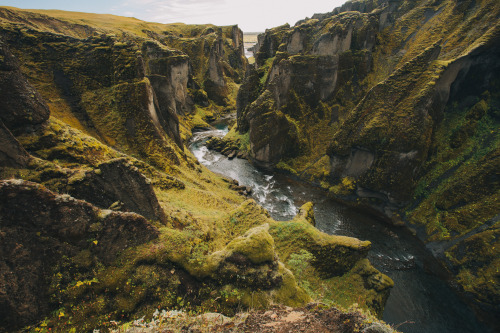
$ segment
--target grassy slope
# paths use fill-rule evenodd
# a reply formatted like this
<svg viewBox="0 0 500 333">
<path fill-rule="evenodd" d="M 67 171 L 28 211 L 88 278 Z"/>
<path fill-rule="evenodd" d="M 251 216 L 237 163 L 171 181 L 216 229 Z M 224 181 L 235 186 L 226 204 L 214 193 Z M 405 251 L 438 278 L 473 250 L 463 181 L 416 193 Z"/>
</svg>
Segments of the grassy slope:
<svg viewBox="0 0 500 333">
<path fill-rule="evenodd" d="M 163 24 L 143 21 L 132 17 L 126 17 L 107 14 L 100 14 L 52 10 L 21 9 L 13 7 L 2 7 L 10 10 L 19 16 L 15 18 L 16 21 L 20 19 L 25 19 L 29 21 L 31 26 L 41 30 L 56 33 L 61 33 L 70 36 L 84 38 L 90 36 L 93 32 L 106 33 L 115 33 L 119 34 L 126 33 L 132 34 L 141 37 L 148 37 L 147 31 L 159 33 L 167 31 L 173 34 L 183 34 L 187 37 L 193 33 L 197 35 L 204 30 L 210 27 L 216 27 L 213 25 L 189 25 L 181 23 L 167 24 Z M 49 19 L 51 22 L 43 22 L 44 19 Z M 84 28 L 89 28 L 90 32 L 83 29 Z M 80 27 L 75 29 L 75 25 Z M 40 15 L 33 15 L 35 13 Z"/>
</svg>

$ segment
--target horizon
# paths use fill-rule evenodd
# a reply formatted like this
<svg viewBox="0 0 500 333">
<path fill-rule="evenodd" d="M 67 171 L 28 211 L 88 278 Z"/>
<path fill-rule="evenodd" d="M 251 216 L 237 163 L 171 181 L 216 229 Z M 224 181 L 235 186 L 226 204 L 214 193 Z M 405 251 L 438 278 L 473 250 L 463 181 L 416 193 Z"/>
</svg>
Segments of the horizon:
<svg viewBox="0 0 500 333">
<path fill-rule="evenodd" d="M 109 14 L 134 18 L 145 21 L 168 24 L 173 23 L 198 24 L 212 24 L 220 26 L 238 25 L 240 29 L 246 33 L 257 32 L 263 32 L 267 29 L 288 23 L 293 26 L 297 22 L 318 13 L 330 12 L 343 4 L 348 0 L 311 0 L 306 3 L 289 3 L 285 0 L 276 0 L 271 2 L 263 0 L 255 0 L 250 7 L 247 2 L 240 0 L 178 0 L 114 0 L 106 1 L 104 5 L 102 1 L 90 0 L 83 2 L 70 2 L 59 0 L 47 0 L 42 2 L 34 0 L 24 0 L 20 5 L 19 0 L 5 0 L 1 5 L 24 9 L 57 10 L 102 14 Z"/>
</svg>

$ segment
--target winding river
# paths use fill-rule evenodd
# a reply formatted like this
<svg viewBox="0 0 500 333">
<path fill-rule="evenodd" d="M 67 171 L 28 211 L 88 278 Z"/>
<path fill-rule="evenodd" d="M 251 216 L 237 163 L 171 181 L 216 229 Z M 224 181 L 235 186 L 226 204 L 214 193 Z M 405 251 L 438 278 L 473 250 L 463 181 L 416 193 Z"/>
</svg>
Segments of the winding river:
<svg viewBox="0 0 500 333">
<path fill-rule="evenodd" d="M 489 330 L 477 320 L 472 312 L 442 279 L 429 272 L 436 264 L 433 257 L 426 251 L 422 243 L 404 229 L 390 226 L 371 216 L 338 203 L 326 197 L 323 191 L 310 185 L 295 181 L 285 176 L 257 169 L 246 160 L 236 159 L 230 160 L 218 153 L 207 149 L 204 144 L 209 137 L 215 136 L 222 137 L 227 133 L 227 125 L 221 123 L 212 130 L 195 133 L 190 144 L 190 149 L 200 162 L 214 172 L 235 179 L 242 185 L 248 186 L 253 189 L 252 197 L 267 210 L 275 220 L 287 220 L 293 218 L 302 204 L 308 201 L 315 202 L 316 227 L 322 231 L 331 234 L 350 236 L 372 242 L 372 248 L 368 256 L 375 267 L 392 278 L 395 283 L 385 308 L 383 319 L 401 332 L 414 333 L 489 332 Z"/>
</svg>

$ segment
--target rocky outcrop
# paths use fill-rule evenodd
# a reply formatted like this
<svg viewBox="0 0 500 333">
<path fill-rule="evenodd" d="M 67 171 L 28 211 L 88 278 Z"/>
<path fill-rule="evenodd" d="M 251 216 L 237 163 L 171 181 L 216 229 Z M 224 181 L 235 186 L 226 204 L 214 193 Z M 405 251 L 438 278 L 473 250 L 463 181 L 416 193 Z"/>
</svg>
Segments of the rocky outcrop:
<svg viewBox="0 0 500 333">
<path fill-rule="evenodd" d="M 285 24 L 285 25 L 278 27 L 270 29 L 266 29 L 266 33 L 258 35 L 258 40 L 254 48 L 254 54 L 256 62 L 259 66 L 262 66 L 266 60 L 274 56 L 278 50 L 278 48 L 281 44 L 281 41 L 290 28 L 290 24 Z"/>
<path fill-rule="evenodd" d="M 6 167 L 21 168 L 26 166 L 31 158 L 29 154 L 16 139 L 0 120 L 0 167 Z"/>
<path fill-rule="evenodd" d="M 283 250 L 286 255 L 279 258 L 287 263 L 294 273 L 302 276 L 303 280 L 308 281 L 308 274 L 304 267 L 314 267 L 315 272 L 319 273 L 322 279 L 320 285 L 327 288 L 335 288 L 340 285 L 354 285 L 361 297 L 365 297 L 366 303 L 371 312 L 380 317 L 394 282 L 387 276 L 375 269 L 366 258 L 371 246 L 370 241 L 361 241 L 355 238 L 325 234 L 314 228 L 314 213 L 312 203 L 306 203 L 300 209 L 299 214 L 291 221 L 272 223 L 270 233 L 274 238 L 278 251 Z"/>
<path fill-rule="evenodd" d="M 240 36 L 240 30 L 235 26 L 231 31 L 231 36 L 232 42 L 237 51 L 232 54 L 230 59 L 226 53 L 226 49 L 224 46 L 225 41 L 222 31 L 216 31 L 216 37 L 210 46 L 208 57 L 208 66 L 205 79 L 203 84 L 209 98 L 221 105 L 227 105 L 227 100 L 229 92 L 228 83 L 226 77 L 234 77 L 234 72 L 229 69 L 226 59 L 236 67 L 234 68 L 242 68 L 244 71 L 244 62 L 241 60 L 244 53 L 242 49 L 243 43 L 242 32 Z"/>
<path fill-rule="evenodd" d="M 187 54 L 191 60 L 193 79 L 189 87 L 194 91 L 194 101 L 202 102 L 200 105 L 207 106 L 206 101 L 203 103 L 203 94 L 220 106 L 227 107 L 232 99 L 230 92 L 233 88 L 231 82 L 240 83 L 243 78 L 247 65 L 247 61 L 244 55 L 243 38 L 243 33 L 236 25 L 234 26 L 218 27 L 212 26 L 206 29 L 200 34 L 194 34 L 186 44 L 186 37 L 179 37 L 171 35 L 166 36 L 164 43 L 170 46 L 181 50 Z"/>
<path fill-rule="evenodd" d="M 0 89 L 2 92 L 2 97 L 0 100 L 0 119 L 10 130 L 16 134 L 27 131 L 33 131 L 34 127 L 41 124 L 49 118 L 49 109 L 45 102 L 37 91 L 27 80 L 19 68 L 19 64 L 9 49 L 6 43 L 0 38 Z"/>
<path fill-rule="evenodd" d="M 312 202 L 308 202 L 306 203 L 300 207 L 299 212 L 296 217 L 298 219 L 303 219 L 312 225 L 315 226 L 316 224 L 313 207 L 315 206 Z"/>
<path fill-rule="evenodd" d="M 479 251 L 468 245 L 485 238 L 496 244 L 493 222 L 499 208 L 498 200 L 499 186 L 491 167 L 498 164 L 498 96 L 499 30 L 497 22 L 500 6 L 496 1 L 477 2 L 473 1 L 364 1 L 350 1 L 331 12 L 298 22 L 295 26 L 270 29 L 260 37 L 256 55 L 258 68 L 249 74 L 239 94 L 238 125 L 240 132 L 250 134 L 251 157 L 258 163 L 276 167 L 322 185 L 331 195 L 377 209 L 395 224 L 407 223 L 450 270 L 459 286 L 478 311 L 491 319 L 497 311 L 483 279 L 494 281 L 491 269 L 494 261 L 489 253 L 480 269 L 471 267 L 472 258 L 479 260 Z M 474 17 L 474 23 L 465 19 Z"/>
<path fill-rule="evenodd" d="M 226 156 L 230 159 L 238 158 L 247 159 L 248 157 L 248 152 L 245 151 L 240 139 L 233 140 L 225 138 L 211 137 L 206 143 L 207 148 L 221 153 Z"/>
<path fill-rule="evenodd" d="M 116 159 L 98 165 L 98 168 L 90 172 L 86 172 L 84 177 L 80 179 L 71 179 L 69 186 L 69 193 L 74 196 L 80 199 L 85 200 L 99 207 L 106 209 L 111 207 L 116 210 L 134 212 L 144 216 L 148 219 L 158 220 L 165 225 L 168 219 L 159 204 L 150 181 L 135 167 L 127 159 Z"/>
<path fill-rule="evenodd" d="M 54 310 L 58 306 L 50 301 L 51 276 L 58 265 L 64 265 L 65 258 L 88 254 L 90 261 L 94 256 L 98 261 L 109 264 L 116 259 L 118 253 L 128 247 L 136 246 L 156 238 L 158 234 L 157 230 L 142 217 L 132 213 L 104 212 L 86 202 L 77 200 L 67 195 L 58 195 L 36 184 L 19 180 L 0 181 L 0 245 L 0 308 L 3 314 L 0 325 L 5 328 L 13 330 L 30 323 Z"/>
<path fill-rule="evenodd" d="M 230 284 L 239 287 L 251 287 L 255 289 L 262 289 L 267 290 L 278 288 L 283 284 L 284 280 L 283 274 L 287 274 L 279 261 L 275 252 L 274 240 L 268 232 L 269 228 L 268 223 L 248 231 L 243 235 L 234 239 L 223 249 L 213 253 L 208 257 L 205 265 L 201 267 L 191 271 L 191 274 L 201 277 L 205 277 L 209 276 L 223 284 Z M 301 291 L 297 290 L 297 298 L 308 299 L 308 297 Z"/>
<path fill-rule="evenodd" d="M 143 44 L 143 52 L 146 65 L 146 74 L 153 88 L 156 102 L 155 108 L 159 110 L 158 115 L 161 126 L 170 137 L 175 140 L 178 146 L 182 147 L 182 144 L 179 132 L 179 121 L 178 116 L 182 116 L 187 114 L 192 113 L 193 102 L 188 93 L 188 83 L 192 75 L 190 69 L 189 57 L 177 51 L 168 50 L 160 44 L 149 41 Z"/>
</svg>

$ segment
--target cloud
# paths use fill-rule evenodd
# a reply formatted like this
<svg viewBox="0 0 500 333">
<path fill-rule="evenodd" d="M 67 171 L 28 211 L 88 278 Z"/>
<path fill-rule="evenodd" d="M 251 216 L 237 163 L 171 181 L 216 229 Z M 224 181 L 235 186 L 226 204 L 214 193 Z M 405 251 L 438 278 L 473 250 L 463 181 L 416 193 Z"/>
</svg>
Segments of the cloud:
<svg viewBox="0 0 500 333">
<path fill-rule="evenodd" d="M 226 0 L 129 0 L 120 5 L 112 9 L 118 14 L 128 11 L 136 12 L 142 19 L 145 15 L 147 20 L 166 23 L 171 22 L 180 22 L 193 23 L 197 20 L 210 18 L 212 16 L 227 12 Z"/>
<path fill-rule="evenodd" d="M 327 12 L 346 1 L 344 0 L 309 0 L 305 2 L 298 2 L 286 0 L 254 0 L 250 2 L 242 0 L 113 0 L 120 3 L 112 8 L 113 14 L 132 16 L 143 20 L 164 23 L 170 23 L 181 22 L 191 24 L 199 24 L 212 23 L 218 25 L 226 25 L 239 24 L 244 31 L 260 31 L 286 23 L 293 24 L 297 21 L 318 12 Z"/>
</svg>

